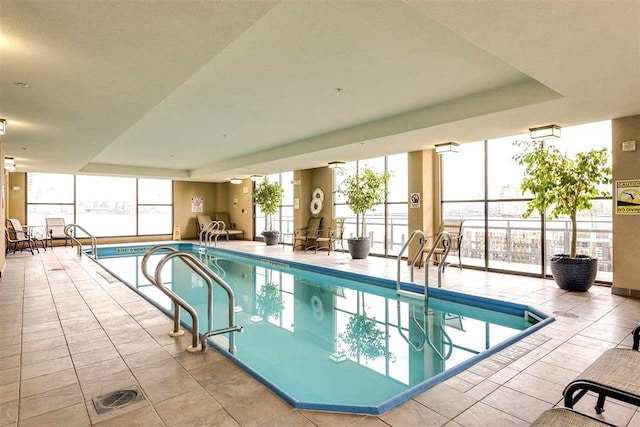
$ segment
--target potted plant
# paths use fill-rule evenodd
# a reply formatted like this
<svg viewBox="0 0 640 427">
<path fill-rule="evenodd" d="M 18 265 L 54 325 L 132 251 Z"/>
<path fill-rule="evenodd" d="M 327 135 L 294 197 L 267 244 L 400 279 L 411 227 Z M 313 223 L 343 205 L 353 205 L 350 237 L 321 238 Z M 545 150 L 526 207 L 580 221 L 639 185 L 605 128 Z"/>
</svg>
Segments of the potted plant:
<svg viewBox="0 0 640 427">
<path fill-rule="evenodd" d="M 348 239 L 348 248 L 353 259 L 363 259 L 368 256 L 370 248 L 370 239 L 366 236 L 365 215 L 369 210 L 373 210 L 375 205 L 383 203 L 387 192 L 387 185 L 390 175 L 388 172 L 376 172 L 366 165 L 361 171 L 347 177 L 340 185 L 336 192 L 346 197 L 346 202 L 354 214 L 362 217 L 362 223 L 360 235 L 358 237 Z"/>
<path fill-rule="evenodd" d="M 551 259 L 551 270 L 555 281 L 561 289 L 576 291 L 587 291 L 595 280 L 597 272 L 597 259 L 586 255 L 577 255 L 577 212 L 591 209 L 593 199 L 597 197 L 608 197 L 608 191 L 600 189 L 602 185 L 611 183 L 612 170 L 608 163 L 608 152 L 606 148 L 578 153 L 574 158 L 570 158 L 551 145 L 547 146 L 540 140 L 514 142 L 522 151 L 514 156 L 514 160 L 525 167 L 525 176 L 521 185 L 521 191 L 530 191 L 534 198 L 529 202 L 523 217 L 527 218 L 535 211 L 545 214 L 547 219 L 554 219 L 567 214 L 571 223 L 570 254 L 555 254 Z"/>
<path fill-rule="evenodd" d="M 270 183 L 266 177 L 255 189 L 253 193 L 254 202 L 267 216 L 267 230 L 263 231 L 262 234 L 267 245 L 276 245 L 279 239 L 279 231 L 273 229 L 272 215 L 277 212 L 283 198 L 284 188 L 277 182 Z"/>
</svg>

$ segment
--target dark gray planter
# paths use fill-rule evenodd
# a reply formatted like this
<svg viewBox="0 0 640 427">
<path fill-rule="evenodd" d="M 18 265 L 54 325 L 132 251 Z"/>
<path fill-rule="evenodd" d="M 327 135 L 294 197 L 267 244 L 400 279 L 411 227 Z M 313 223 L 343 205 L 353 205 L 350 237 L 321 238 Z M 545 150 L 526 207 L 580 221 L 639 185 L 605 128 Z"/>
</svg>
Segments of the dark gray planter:
<svg viewBox="0 0 640 427">
<path fill-rule="evenodd" d="M 262 234 L 266 245 L 275 245 L 278 243 L 279 239 L 280 232 L 276 230 L 272 230 L 274 231 L 263 231 Z"/>
<path fill-rule="evenodd" d="M 368 256 L 370 249 L 370 240 L 367 236 L 367 238 L 362 238 L 348 239 L 348 246 L 349 252 L 353 259 L 364 259 Z"/>
<path fill-rule="evenodd" d="M 551 271 L 556 284 L 563 290 L 585 292 L 593 285 L 597 274 L 597 259 L 584 255 L 579 255 L 575 258 L 572 258 L 568 255 L 554 255 L 551 259 Z"/>
</svg>

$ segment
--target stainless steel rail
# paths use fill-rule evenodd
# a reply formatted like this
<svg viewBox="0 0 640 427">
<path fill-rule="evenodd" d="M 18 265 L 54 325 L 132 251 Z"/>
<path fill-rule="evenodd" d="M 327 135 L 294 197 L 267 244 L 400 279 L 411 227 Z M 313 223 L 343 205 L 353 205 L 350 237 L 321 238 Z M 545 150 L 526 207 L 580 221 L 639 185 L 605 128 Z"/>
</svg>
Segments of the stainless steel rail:
<svg viewBox="0 0 640 427">
<path fill-rule="evenodd" d="M 91 242 L 91 252 L 94 259 L 97 259 L 97 240 L 95 236 L 94 236 L 81 226 L 77 224 L 69 224 L 65 226 L 64 231 L 65 235 L 71 239 L 73 245 L 74 241 L 77 246 L 78 256 L 82 255 L 82 245 L 80 241 L 75 237 L 75 231 L 77 229 L 81 230 L 83 232 L 90 238 Z M 72 234 L 71 229 L 73 229 L 74 231 Z"/>
<path fill-rule="evenodd" d="M 226 225 L 223 221 L 211 221 L 210 223 L 204 226 L 199 235 L 200 247 L 203 248 L 210 246 L 213 240 L 214 246 L 217 246 L 217 242 L 220 235 L 225 231 Z"/>
<path fill-rule="evenodd" d="M 410 235 L 406 243 L 405 243 L 397 256 L 397 294 L 409 294 L 414 297 L 414 294 L 406 291 L 401 290 L 401 258 L 403 254 L 408 247 L 415 238 L 418 237 L 420 238 L 420 246 L 413 258 L 410 262 L 410 279 L 413 283 L 414 273 L 414 269 L 415 263 L 422 253 L 426 241 L 424 233 L 420 230 L 414 230 Z M 425 283 L 425 294 L 427 292 Z M 426 269 L 425 274 L 426 276 Z"/>
<path fill-rule="evenodd" d="M 400 336 L 416 351 L 422 351 L 427 343 L 441 360 L 446 360 L 450 358 L 453 351 L 453 342 L 450 336 L 448 335 L 441 322 L 439 326 L 440 329 L 449 346 L 449 350 L 444 354 L 436 347 L 431 338 L 429 331 L 428 321 L 429 311 L 427 306 L 425 305 L 422 312 L 423 317 L 420 323 L 416 317 L 416 309 L 415 304 L 409 304 L 410 308 L 410 316 L 409 323 L 413 322 L 421 332 L 422 342 L 420 345 L 416 345 L 405 334 L 402 328 L 401 309 L 401 302 L 403 301 L 397 300 L 397 328 Z M 428 302 L 425 299 L 425 304 Z"/>
<path fill-rule="evenodd" d="M 426 289 L 428 286 L 428 265 L 431 258 L 435 250 L 441 242 L 443 247 L 442 258 L 442 262 L 439 263 L 438 270 L 438 287 L 441 287 L 442 280 L 442 276 L 445 266 L 444 262 L 450 250 L 452 243 L 451 235 L 448 232 L 444 231 L 438 234 L 436 239 L 431 247 L 429 252 L 425 261 L 425 299 L 427 294 Z"/>
<path fill-rule="evenodd" d="M 143 258 L 142 269 L 144 276 L 174 302 L 174 330 L 169 334 L 177 337 L 185 332 L 180 329 L 180 315 L 179 311 L 180 306 L 192 316 L 192 345 L 187 348 L 190 353 L 199 349 L 206 350 L 206 338 L 211 336 L 229 333 L 229 353 L 235 354 L 235 347 L 234 332 L 242 332 L 242 326 L 235 325 L 235 313 L 234 309 L 235 299 L 233 291 L 228 284 L 192 254 L 178 250 L 168 245 L 159 245 L 149 250 Z M 162 283 L 162 270 L 166 263 L 174 258 L 179 258 L 207 283 L 207 294 L 208 302 L 207 306 L 208 324 L 207 332 L 202 334 L 201 344 L 199 344 L 199 321 L 197 313 L 194 308 Z M 213 330 L 213 286 L 214 282 L 224 289 L 228 297 L 228 327 Z M 157 264 L 153 278 L 148 272 L 147 265 L 149 257 L 158 250 L 167 250 L 171 253 L 164 256 Z"/>
</svg>

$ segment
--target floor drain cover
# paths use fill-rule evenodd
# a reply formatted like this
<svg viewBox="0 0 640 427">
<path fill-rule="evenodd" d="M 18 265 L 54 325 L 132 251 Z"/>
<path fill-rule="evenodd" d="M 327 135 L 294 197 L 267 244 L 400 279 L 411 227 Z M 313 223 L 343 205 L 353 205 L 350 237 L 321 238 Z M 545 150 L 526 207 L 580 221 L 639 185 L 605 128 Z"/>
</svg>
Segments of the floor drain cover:
<svg viewBox="0 0 640 427">
<path fill-rule="evenodd" d="M 132 386 L 124 389 L 113 391 L 104 395 L 92 399 L 97 414 L 101 414 L 114 409 L 119 409 L 145 399 L 137 386 Z"/>
<path fill-rule="evenodd" d="M 556 316 L 572 318 L 578 318 L 579 316 L 577 314 L 568 312 L 566 311 L 555 311 L 552 313 Z"/>
</svg>

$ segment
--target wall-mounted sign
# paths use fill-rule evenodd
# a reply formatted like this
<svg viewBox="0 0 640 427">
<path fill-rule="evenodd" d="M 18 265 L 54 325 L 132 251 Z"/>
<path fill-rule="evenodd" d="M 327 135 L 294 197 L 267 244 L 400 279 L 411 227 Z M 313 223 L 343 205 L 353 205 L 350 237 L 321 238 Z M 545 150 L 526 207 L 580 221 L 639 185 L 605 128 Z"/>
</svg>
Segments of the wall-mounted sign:
<svg viewBox="0 0 640 427">
<path fill-rule="evenodd" d="M 420 208 L 420 193 L 411 193 L 410 196 L 410 207 L 413 208 Z"/>
<path fill-rule="evenodd" d="M 193 212 L 203 212 L 203 208 L 204 198 L 201 196 L 193 196 L 191 202 L 192 213 Z"/>
<path fill-rule="evenodd" d="M 616 212 L 616 214 L 640 214 L 640 180 L 620 180 L 615 182 Z"/>
</svg>

